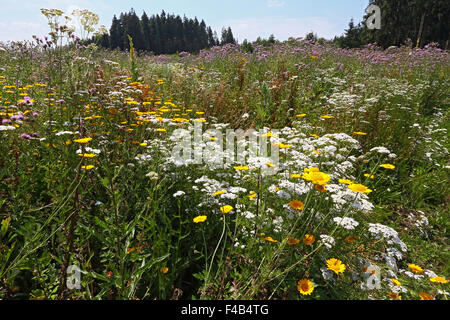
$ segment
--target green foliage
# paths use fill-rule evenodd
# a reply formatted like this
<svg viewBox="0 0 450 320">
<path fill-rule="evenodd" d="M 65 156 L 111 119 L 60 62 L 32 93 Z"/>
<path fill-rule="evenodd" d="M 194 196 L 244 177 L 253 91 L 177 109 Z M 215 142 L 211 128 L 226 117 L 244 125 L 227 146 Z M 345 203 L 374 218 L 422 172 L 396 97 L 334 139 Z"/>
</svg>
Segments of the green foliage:
<svg viewBox="0 0 450 320">
<path fill-rule="evenodd" d="M 369 0 L 369 5 L 374 4 L 380 7 L 381 13 L 381 29 L 369 30 L 365 23 L 371 14 L 363 14 L 363 20 L 356 27 L 352 19 L 347 30 L 343 36 L 335 38 L 335 42 L 340 46 L 346 48 L 357 48 L 370 43 L 375 43 L 383 48 L 387 48 L 391 46 L 400 46 L 407 43 L 411 46 L 423 47 L 432 43 L 438 43 L 443 50 L 448 48 L 449 35 L 450 31 L 448 22 L 450 18 L 450 2 L 442 0 L 410 0 L 406 1 L 398 0 Z"/>
<path fill-rule="evenodd" d="M 110 29 L 109 42 L 104 39 L 99 43 L 105 48 L 125 50 L 129 50 L 130 48 L 127 36 L 131 36 L 134 41 L 135 49 L 139 52 L 145 51 L 157 54 L 173 54 L 179 52 L 197 52 L 220 44 L 216 34 L 212 31 L 211 27 L 207 27 L 204 21 L 199 22 L 197 18 L 193 19 L 186 18 L 182 19 L 179 15 L 167 14 L 163 11 L 159 14 L 150 17 L 144 12 L 141 18 L 138 17 L 133 9 L 128 13 L 121 13 L 118 18 L 114 15 Z M 224 43 L 234 43 L 231 28 L 227 28 L 225 36 Z"/>
</svg>

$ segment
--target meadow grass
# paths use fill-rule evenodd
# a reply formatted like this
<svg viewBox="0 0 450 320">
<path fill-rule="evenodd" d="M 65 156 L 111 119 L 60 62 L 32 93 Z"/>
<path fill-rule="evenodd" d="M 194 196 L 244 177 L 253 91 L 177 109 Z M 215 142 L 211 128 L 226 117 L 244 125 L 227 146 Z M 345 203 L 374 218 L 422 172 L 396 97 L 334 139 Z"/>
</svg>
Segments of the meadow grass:
<svg viewBox="0 0 450 320">
<path fill-rule="evenodd" d="M 57 38 L 29 43 L 11 43 L 0 48 L 0 238 L 0 297 L 4 299 L 443 299 L 448 299 L 448 154 L 449 54 L 432 46 L 422 49 L 398 48 L 384 51 L 372 45 L 360 50 L 342 50 L 331 44 L 294 39 L 268 47 L 256 46 L 253 53 L 244 52 L 240 46 L 215 47 L 195 55 L 152 56 L 144 53 L 99 50 L 95 45 L 83 46 L 70 36 L 64 44 Z M 194 146 L 220 160 L 229 156 L 221 150 L 207 129 L 256 129 L 280 149 L 280 161 L 272 163 L 270 158 L 248 154 L 243 164 L 234 158 L 223 165 L 177 161 L 172 151 L 181 138 L 190 138 L 199 122 L 203 128 L 201 140 Z M 74 277 L 66 269 L 74 265 L 80 268 L 80 288 L 71 290 L 67 285 Z M 276 175 L 263 175 L 263 168 L 276 167 Z M 251 148 L 251 140 L 241 142 Z"/>
</svg>

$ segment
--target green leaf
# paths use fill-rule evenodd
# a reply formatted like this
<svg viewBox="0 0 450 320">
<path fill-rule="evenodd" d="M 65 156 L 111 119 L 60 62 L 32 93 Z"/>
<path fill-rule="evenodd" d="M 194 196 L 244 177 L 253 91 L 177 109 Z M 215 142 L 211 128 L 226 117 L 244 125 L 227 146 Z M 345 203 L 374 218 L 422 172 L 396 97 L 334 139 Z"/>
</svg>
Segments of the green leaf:
<svg viewBox="0 0 450 320">
<path fill-rule="evenodd" d="M 107 282 L 110 282 L 110 279 L 107 277 L 98 273 L 92 271 L 88 273 L 93 277 L 93 278 Z"/>
<path fill-rule="evenodd" d="M 0 238 L 3 238 L 5 235 L 9 227 L 10 221 L 11 221 L 11 217 L 9 217 L 1 221 Z"/>
</svg>

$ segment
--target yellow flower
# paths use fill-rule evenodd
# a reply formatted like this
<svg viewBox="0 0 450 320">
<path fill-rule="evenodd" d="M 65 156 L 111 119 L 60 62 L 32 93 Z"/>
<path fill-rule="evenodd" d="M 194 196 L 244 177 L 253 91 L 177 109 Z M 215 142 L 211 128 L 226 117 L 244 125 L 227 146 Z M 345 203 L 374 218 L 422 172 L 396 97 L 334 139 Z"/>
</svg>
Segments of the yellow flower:
<svg viewBox="0 0 450 320">
<path fill-rule="evenodd" d="M 380 166 L 380 167 L 391 170 L 395 169 L 395 166 L 391 164 L 383 164 L 381 165 Z"/>
<path fill-rule="evenodd" d="M 212 194 L 214 196 L 221 195 L 227 193 L 227 191 L 225 190 L 220 190 L 222 191 L 218 191 Z"/>
<path fill-rule="evenodd" d="M 413 264 L 408 264 L 409 269 L 415 273 L 418 274 L 423 272 L 423 270 L 420 266 Z"/>
<path fill-rule="evenodd" d="M 235 209 L 232 206 L 228 205 L 222 207 L 221 206 L 220 211 L 224 213 L 228 213 L 232 211 L 233 210 Z"/>
<path fill-rule="evenodd" d="M 370 178 L 370 179 L 374 179 L 374 175 L 366 174 L 364 174 L 364 176 Z"/>
<path fill-rule="evenodd" d="M 361 132 L 354 132 L 355 135 L 360 135 L 364 136 L 368 134 L 367 133 Z"/>
<path fill-rule="evenodd" d="M 166 132 L 167 130 L 163 128 L 159 128 L 155 131 L 160 132 Z"/>
<path fill-rule="evenodd" d="M 85 170 L 90 170 L 94 168 L 96 166 L 92 165 L 87 165 L 89 166 L 82 166 L 81 168 Z"/>
<path fill-rule="evenodd" d="M 302 114 L 298 114 L 297 117 L 302 118 L 302 117 L 306 117 L 308 115 L 303 113 Z"/>
<path fill-rule="evenodd" d="M 420 294 L 419 292 L 419 296 L 421 300 L 434 300 L 434 298 L 432 296 L 425 292 L 421 292 Z"/>
<path fill-rule="evenodd" d="M 91 138 L 80 138 L 82 139 L 77 139 L 73 141 L 80 144 L 85 144 L 91 141 L 93 139 Z"/>
<path fill-rule="evenodd" d="M 273 239 L 272 237 L 268 236 L 269 237 L 265 237 L 264 240 L 269 242 L 276 243 L 279 241 Z"/>
<path fill-rule="evenodd" d="M 311 295 L 311 294 L 314 290 L 314 285 L 310 280 L 306 279 L 301 279 L 303 280 L 299 280 L 297 286 L 298 291 L 303 295 Z"/>
<path fill-rule="evenodd" d="M 167 267 L 163 267 L 162 269 L 161 267 L 161 271 L 163 274 L 167 274 L 169 270 L 169 268 Z"/>
<path fill-rule="evenodd" d="M 249 169 L 249 167 L 247 166 L 235 166 L 234 169 L 240 171 L 248 171 Z"/>
<path fill-rule="evenodd" d="M 145 147 L 149 144 L 145 143 L 140 143 L 139 145 L 143 147 Z"/>
<path fill-rule="evenodd" d="M 436 277 L 434 277 L 430 278 L 430 281 L 436 283 L 441 283 L 445 284 L 449 282 L 450 281 L 445 279 L 445 278 L 438 276 Z"/>
<path fill-rule="evenodd" d="M 302 240 L 305 245 L 311 245 L 315 242 L 315 238 L 314 235 L 306 234 L 303 239 L 304 240 Z"/>
<path fill-rule="evenodd" d="M 306 172 L 303 175 L 303 179 L 310 181 L 314 184 L 323 186 L 327 184 L 331 179 L 329 175 L 320 171 L 318 168 L 311 168 L 303 170 Z"/>
<path fill-rule="evenodd" d="M 367 194 L 372 192 L 372 190 L 368 188 L 361 184 L 351 184 L 347 187 L 351 190 L 355 192 L 364 193 L 366 193 Z"/>
<path fill-rule="evenodd" d="M 97 154 L 77 154 L 80 156 L 86 158 L 93 158 L 97 156 Z"/>
<path fill-rule="evenodd" d="M 320 117 L 324 119 L 330 119 L 334 117 L 332 116 L 326 115 L 324 115 L 322 116 Z"/>
<path fill-rule="evenodd" d="M 250 193 L 252 194 L 248 195 L 248 198 L 251 200 L 257 197 L 257 194 L 255 193 Z"/>
<path fill-rule="evenodd" d="M 262 137 L 275 137 L 277 136 L 272 133 L 273 132 L 268 132 L 264 134 L 263 133 Z"/>
<path fill-rule="evenodd" d="M 400 283 L 397 279 L 393 278 L 391 280 L 394 284 L 396 286 L 401 286 L 402 285 L 401 282 Z"/>
<path fill-rule="evenodd" d="M 341 183 L 349 185 L 354 184 L 353 181 L 346 179 L 339 179 L 339 183 Z"/>
<path fill-rule="evenodd" d="M 333 258 L 330 259 L 326 261 L 327 265 L 327 269 L 330 270 L 334 271 L 337 274 L 342 273 L 346 270 L 346 266 L 340 260 Z"/>
<path fill-rule="evenodd" d="M 301 201 L 297 200 L 293 200 L 289 202 L 289 206 L 295 210 L 303 210 L 304 206 L 304 203 Z"/>
<path fill-rule="evenodd" d="M 281 149 L 286 149 L 292 147 L 292 145 L 284 144 L 280 143 L 279 145 L 278 143 L 278 147 Z"/>
<path fill-rule="evenodd" d="M 201 223 L 206 221 L 207 217 L 208 216 L 198 216 L 194 218 L 193 221 L 195 223 Z"/>
<path fill-rule="evenodd" d="M 291 179 L 292 178 L 296 178 L 294 179 L 298 178 L 301 178 L 301 174 L 290 174 Z"/>
</svg>

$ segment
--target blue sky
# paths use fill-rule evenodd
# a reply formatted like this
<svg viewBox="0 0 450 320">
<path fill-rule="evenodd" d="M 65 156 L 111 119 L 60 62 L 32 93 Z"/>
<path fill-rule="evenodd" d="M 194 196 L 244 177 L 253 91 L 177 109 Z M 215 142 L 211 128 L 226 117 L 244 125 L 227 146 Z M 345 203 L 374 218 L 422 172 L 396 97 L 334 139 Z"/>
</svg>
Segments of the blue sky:
<svg viewBox="0 0 450 320">
<path fill-rule="evenodd" d="M 48 31 L 46 20 L 40 12 L 40 8 L 58 8 L 69 14 L 76 8 L 89 10 L 98 14 L 100 18 L 100 23 L 104 25 L 109 29 L 113 15 L 129 11 L 132 7 L 140 17 L 144 9 L 148 15 L 159 13 L 164 9 L 168 13 L 173 13 L 192 18 L 204 19 L 207 25 L 211 26 L 220 36 L 220 31 L 223 26 L 231 26 L 235 36 L 241 43 L 244 39 L 255 40 L 258 36 L 267 37 L 273 33 L 277 39 L 285 40 L 291 36 L 296 37 L 304 37 L 309 31 L 313 31 L 320 36 L 330 39 L 343 33 L 352 17 L 356 22 L 360 21 L 368 4 L 368 0 L 217 0 L 70 0 L 0 0 L 0 41 L 17 40 L 30 40 L 33 34 L 40 36 L 45 35 Z"/>
</svg>

